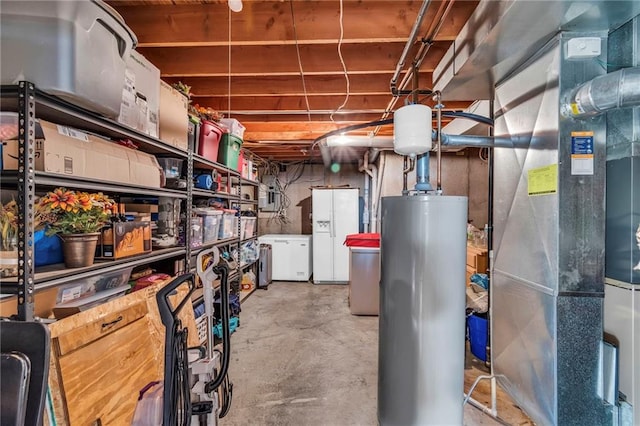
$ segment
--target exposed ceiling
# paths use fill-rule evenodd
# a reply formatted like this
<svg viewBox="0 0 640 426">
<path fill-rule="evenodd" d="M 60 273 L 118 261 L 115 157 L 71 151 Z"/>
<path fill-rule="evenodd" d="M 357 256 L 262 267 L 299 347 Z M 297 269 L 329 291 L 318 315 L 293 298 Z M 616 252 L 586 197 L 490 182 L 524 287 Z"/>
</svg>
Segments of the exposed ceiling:
<svg viewBox="0 0 640 426">
<path fill-rule="evenodd" d="M 419 66 L 419 89 L 431 89 L 432 72 L 479 2 L 455 0 L 427 1 L 428 7 L 421 25 L 409 47 L 404 65 L 399 62 L 423 4 L 420 0 L 243 0 L 243 10 L 238 13 L 231 12 L 226 0 L 127 0 L 109 2 L 122 16 L 139 39 L 138 50 L 160 69 L 163 80 L 172 83 L 180 81 L 192 87 L 192 102 L 215 109 L 240 121 L 246 127 L 244 146 L 263 158 L 283 161 L 320 160 L 319 149 L 312 149 L 312 142 L 324 133 L 348 126 L 393 117 L 393 111 L 403 105 L 408 95 L 392 97 L 390 81 L 399 66 L 398 89 L 412 90 L 413 78 L 404 78 L 416 57 L 424 56 Z M 445 103 L 445 110 L 461 110 L 471 104 L 472 99 Z M 379 135 L 393 135 L 390 125 L 362 130 L 360 134 L 375 131 Z M 421 103 L 434 105 L 429 96 L 420 95 Z M 342 161 L 352 161 L 358 158 L 352 155 Z"/>
</svg>

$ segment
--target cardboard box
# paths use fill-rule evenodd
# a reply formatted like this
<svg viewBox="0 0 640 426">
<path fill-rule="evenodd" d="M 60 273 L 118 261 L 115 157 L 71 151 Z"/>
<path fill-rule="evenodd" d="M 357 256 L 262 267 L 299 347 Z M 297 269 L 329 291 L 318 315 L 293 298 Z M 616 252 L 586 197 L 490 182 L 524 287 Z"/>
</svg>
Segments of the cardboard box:
<svg viewBox="0 0 640 426">
<path fill-rule="evenodd" d="M 153 137 L 158 137 L 158 120 L 160 101 L 160 70 L 138 52 L 132 51 L 130 57 L 126 60 L 125 82 L 122 95 L 122 102 L 120 108 L 119 122 Z"/>
<path fill-rule="evenodd" d="M 41 120 L 36 128 L 35 159 L 35 170 L 76 177 L 124 183 L 132 183 L 138 185 L 160 188 L 163 182 L 161 169 L 155 157 L 149 154 L 134 150 L 72 128 L 58 125 Z M 18 140 L 5 141 L 2 152 L 2 162 L 3 170 L 17 170 L 18 164 Z"/>
<path fill-rule="evenodd" d="M 188 146 L 188 129 L 189 125 L 188 110 L 188 100 L 183 94 L 176 90 L 166 83 L 161 80 L 160 87 L 159 133 L 159 138 L 165 142 L 181 149 L 187 152 Z"/>
<path fill-rule="evenodd" d="M 125 211 L 128 212 L 151 213 L 158 213 L 158 204 L 143 204 L 129 203 L 125 203 Z"/>
<path fill-rule="evenodd" d="M 133 221 L 131 222 L 118 222 L 114 223 L 108 228 L 103 229 L 96 255 L 101 258 L 112 259 L 114 260 L 135 255 L 151 252 L 151 224 L 147 221 Z"/>
</svg>

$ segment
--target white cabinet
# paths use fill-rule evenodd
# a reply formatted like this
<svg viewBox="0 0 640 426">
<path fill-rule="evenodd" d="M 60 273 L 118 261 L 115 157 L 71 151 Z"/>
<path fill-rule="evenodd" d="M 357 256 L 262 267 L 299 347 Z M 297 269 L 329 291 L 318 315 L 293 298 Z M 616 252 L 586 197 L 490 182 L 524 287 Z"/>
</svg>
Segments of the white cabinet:
<svg viewBox="0 0 640 426">
<path fill-rule="evenodd" d="M 311 275 L 312 267 L 312 244 L 310 235 L 284 234 L 271 234 L 258 237 L 259 244 L 267 244 L 271 245 L 272 251 L 272 280 L 277 281 L 308 281 Z"/>
</svg>

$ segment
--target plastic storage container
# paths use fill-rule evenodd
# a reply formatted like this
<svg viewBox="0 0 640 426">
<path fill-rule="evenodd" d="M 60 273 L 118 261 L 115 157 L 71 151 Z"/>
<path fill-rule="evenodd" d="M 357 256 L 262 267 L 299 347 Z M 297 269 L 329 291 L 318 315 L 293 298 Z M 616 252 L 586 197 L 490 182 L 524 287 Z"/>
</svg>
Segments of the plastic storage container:
<svg viewBox="0 0 640 426">
<path fill-rule="evenodd" d="M 242 144 L 242 140 L 230 134 L 226 133 L 222 135 L 222 137 L 218 154 L 218 162 L 223 164 L 232 169 L 236 170 L 238 167 L 238 163 L 240 151 Z"/>
<path fill-rule="evenodd" d="M 190 243 L 191 247 L 196 248 L 202 246 L 203 242 L 203 221 L 202 217 L 198 216 L 191 217 L 191 233 L 190 235 L 191 239 Z"/>
<path fill-rule="evenodd" d="M 3 1 L 0 13 L 0 49 L 3 59 L 0 64 L 1 84 L 14 84 L 21 80 L 33 82 L 38 88 L 83 107 L 114 118 L 119 114 L 125 75 L 126 61 L 137 42 L 135 34 L 128 28 L 119 14 L 101 0 L 87 1 Z"/>
<path fill-rule="evenodd" d="M 184 160 L 177 158 L 157 158 L 158 162 L 164 172 L 166 179 L 177 179 L 181 177 L 182 173 L 183 164 Z"/>
<path fill-rule="evenodd" d="M 240 231 L 241 229 L 241 234 L 240 238 L 243 239 L 249 238 L 253 236 L 255 231 L 255 225 L 258 218 L 252 217 L 246 217 L 244 216 L 240 218 L 241 222 Z"/>
<path fill-rule="evenodd" d="M 223 213 L 222 211 L 213 209 L 196 209 L 195 211 L 198 216 L 202 218 L 203 222 L 203 243 L 207 243 L 214 242 L 218 240 L 220 224 L 222 219 Z"/>
<path fill-rule="evenodd" d="M 220 140 L 223 134 L 223 130 L 213 122 L 205 120 L 203 120 L 200 125 L 200 132 L 198 140 L 198 154 L 207 159 L 214 162 L 218 161 L 219 149 Z"/>
<path fill-rule="evenodd" d="M 130 278 L 133 267 L 129 267 L 117 271 L 111 272 L 96 276 L 78 279 L 63 285 L 58 288 L 58 292 L 56 300 L 57 304 L 68 302 L 72 300 L 90 296 L 99 292 L 120 287 L 126 284 Z"/>
<path fill-rule="evenodd" d="M 224 239 L 231 238 L 237 235 L 237 225 L 235 213 L 235 210 L 224 210 L 223 213 L 222 220 L 220 225 L 219 236 L 220 239 Z"/>
<path fill-rule="evenodd" d="M 467 323 L 469 334 L 470 348 L 473 355 L 482 361 L 486 361 L 486 351 L 488 332 L 488 323 L 487 319 L 474 314 L 467 317 Z"/>
<path fill-rule="evenodd" d="M 220 123 L 228 129 L 230 134 L 242 140 L 244 136 L 245 126 L 240 123 L 237 119 L 229 118 L 221 118 Z"/>
</svg>

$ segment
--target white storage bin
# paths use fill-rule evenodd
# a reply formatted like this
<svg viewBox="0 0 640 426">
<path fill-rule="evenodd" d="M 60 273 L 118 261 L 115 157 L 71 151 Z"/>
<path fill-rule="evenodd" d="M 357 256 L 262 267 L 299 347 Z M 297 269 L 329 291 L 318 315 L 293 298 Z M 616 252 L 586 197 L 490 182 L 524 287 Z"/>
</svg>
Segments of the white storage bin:
<svg viewBox="0 0 640 426">
<path fill-rule="evenodd" d="M 62 97 L 70 102 L 112 118 L 117 117 L 119 113 L 127 59 L 137 43 L 136 35 L 127 27 L 119 14 L 101 0 L 83 1 L 3 1 L 0 10 L 0 49 L 3 58 L 0 62 L 1 84 L 13 84 L 23 80 L 30 81 L 46 92 Z"/>
<path fill-rule="evenodd" d="M 218 240 L 220 226 L 221 224 L 223 213 L 222 211 L 213 209 L 194 209 L 197 215 L 202 218 L 203 222 L 203 241 L 206 245 L 206 243 L 214 242 Z"/>
<path fill-rule="evenodd" d="M 220 240 L 221 239 L 231 238 L 237 235 L 237 225 L 236 218 L 234 210 L 224 210 L 220 227 L 219 236 Z"/>
<path fill-rule="evenodd" d="M 237 119 L 229 118 L 222 118 L 219 122 L 223 125 L 228 129 L 230 134 L 235 136 L 240 139 L 243 139 L 244 132 L 246 127 L 240 123 Z"/>
<path fill-rule="evenodd" d="M 241 239 L 249 238 L 253 236 L 255 231 L 255 226 L 257 218 L 253 217 L 246 217 L 242 216 L 241 219 L 241 228 L 240 226 L 241 234 Z"/>
</svg>

